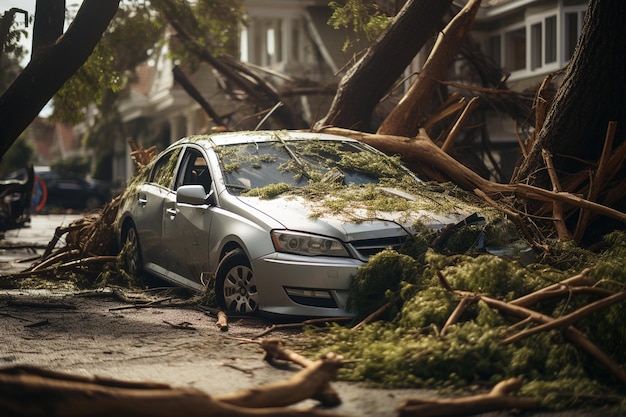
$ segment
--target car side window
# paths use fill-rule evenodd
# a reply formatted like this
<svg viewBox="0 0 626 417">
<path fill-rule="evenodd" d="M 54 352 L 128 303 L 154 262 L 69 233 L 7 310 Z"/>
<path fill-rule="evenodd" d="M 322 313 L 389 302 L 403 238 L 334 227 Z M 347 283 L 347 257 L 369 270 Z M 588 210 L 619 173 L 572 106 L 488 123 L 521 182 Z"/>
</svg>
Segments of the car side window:
<svg viewBox="0 0 626 417">
<path fill-rule="evenodd" d="M 188 149 L 185 155 L 177 183 L 177 186 L 186 185 L 203 185 L 206 193 L 209 193 L 211 186 L 211 178 L 207 162 L 201 152 L 195 149 Z"/>
<path fill-rule="evenodd" d="M 152 170 L 150 178 L 150 182 L 156 183 L 167 188 L 171 188 L 172 186 L 176 165 L 180 152 L 180 148 L 177 148 L 163 155 L 155 164 Z"/>
</svg>

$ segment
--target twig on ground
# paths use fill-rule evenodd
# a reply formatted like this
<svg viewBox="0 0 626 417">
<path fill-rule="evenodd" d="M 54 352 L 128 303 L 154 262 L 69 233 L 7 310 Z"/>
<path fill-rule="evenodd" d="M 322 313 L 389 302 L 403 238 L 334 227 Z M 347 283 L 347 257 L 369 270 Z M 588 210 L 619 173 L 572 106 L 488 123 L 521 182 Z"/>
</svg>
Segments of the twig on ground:
<svg viewBox="0 0 626 417">
<path fill-rule="evenodd" d="M 350 317 L 333 317 L 327 318 L 311 319 L 296 323 L 285 323 L 273 324 L 268 328 L 254 336 L 253 338 L 259 338 L 279 329 L 287 329 L 302 328 L 308 326 L 333 322 L 349 321 L 353 319 Z"/>
</svg>

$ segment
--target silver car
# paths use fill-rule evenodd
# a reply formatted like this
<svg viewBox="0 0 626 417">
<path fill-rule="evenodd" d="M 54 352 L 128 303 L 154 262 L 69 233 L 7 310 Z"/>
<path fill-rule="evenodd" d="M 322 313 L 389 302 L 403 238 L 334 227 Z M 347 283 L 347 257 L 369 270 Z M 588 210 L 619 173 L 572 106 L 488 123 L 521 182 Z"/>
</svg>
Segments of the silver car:
<svg viewBox="0 0 626 417">
<path fill-rule="evenodd" d="M 351 277 L 372 255 L 389 247 L 398 247 L 419 227 L 439 229 L 467 218 L 476 210 L 443 191 L 422 197 L 411 191 L 423 183 L 395 159 L 355 140 L 332 135 L 289 131 L 255 131 L 192 136 L 177 141 L 156 157 L 143 175 L 128 188 L 121 203 L 116 224 L 120 244 L 131 248 L 130 273 L 144 271 L 181 286 L 200 291 L 213 279 L 218 303 L 230 312 L 246 313 L 259 312 L 303 316 L 347 316 L 346 304 Z M 482 217 L 473 216 L 474 221 L 484 221 Z"/>
</svg>

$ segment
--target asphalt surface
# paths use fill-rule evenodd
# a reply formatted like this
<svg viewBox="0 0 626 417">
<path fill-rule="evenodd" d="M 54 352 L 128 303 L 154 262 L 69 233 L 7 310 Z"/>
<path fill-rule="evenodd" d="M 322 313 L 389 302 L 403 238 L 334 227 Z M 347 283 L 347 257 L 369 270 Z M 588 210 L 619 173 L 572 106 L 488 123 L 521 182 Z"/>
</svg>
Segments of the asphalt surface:
<svg viewBox="0 0 626 417">
<path fill-rule="evenodd" d="M 28 259 L 40 255 L 44 252 L 43 248 L 47 246 L 54 236 L 56 228 L 62 226 L 67 226 L 73 221 L 81 218 L 83 214 L 70 213 L 65 214 L 32 215 L 30 223 L 26 223 L 26 227 L 0 232 L 0 242 L 3 246 L 0 250 L 0 274 L 4 274 L 21 271 L 25 269 L 29 266 Z M 64 242 L 61 240 L 56 246 L 61 246 Z M 14 246 L 14 248 L 9 248 L 9 246 Z"/>
<path fill-rule="evenodd" d="M 20 289 L 0 290 L 0 367 L 31 365 L 86 376 L 94 375 L 130 381 L 167 383 L 172 386 L 195 388 L 214 395 L 223 394 L 277 382 L 289 378 L 300 369 L 296 366 L 274 367 L 263 361 L 263 350 L 251 341 L 271 324 L 261 320 L 230 320 L 228 332 L 219 331 L 214 316 L 201 311 L 155 305 L 150 308 L 133 308 L 127 303 L 109 296 L 87 297 L 67 289 Z M 37 255 L 41 255 L 53 236 L 56 227 L 69 224 L 81 216 L 76 214 L 32 216 L 30 227 L 5 232 L 1 243 L 14 248 L 0 249 L 0 277 L 26 269 Z M 397 415 L 396 409 L 404 399 L 434 399 L 440 396 L 431 390 L 393 390 L 373 389 L 354 383 L 332 382 L 342 401 L 342 405 L 325 411 L 343 415 L 371 417 L 391 417 Z M 583 417 L 611 415 L 603 409 L 585 411 L 551 412 L 516 412 L 515 416 L 552 417 L 574 416 Z M 291 330 L 275 331 L 269 335 L 285 341 L 287 348 L 297 351 L 299 332 Z M 52 309 L 28 305 L 20 301 L 52 301 L 70 304 L 71 309 Z M 483 417 L 502 417 L 512 415 L 509 411 L 479 414 Z M 293 406 L 299 408 L 316 407 L 317 401 L 307 400 Z M 163 293 L 153 293 L 152 298 L 163 300 Z"/>
</svg>

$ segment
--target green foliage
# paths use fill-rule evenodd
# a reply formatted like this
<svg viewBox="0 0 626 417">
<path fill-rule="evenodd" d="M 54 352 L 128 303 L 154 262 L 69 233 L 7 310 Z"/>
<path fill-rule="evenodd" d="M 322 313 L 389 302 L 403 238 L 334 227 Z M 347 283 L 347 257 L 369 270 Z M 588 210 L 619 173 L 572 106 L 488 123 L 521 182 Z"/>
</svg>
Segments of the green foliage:
<svg viewBox="0 0 626 417">
<path fill-rule="evenodd" d="M 332 0 L 329 5 L 333 11 L 328 23 L 336 29 L 342 28 L 346 28 L 357 34 L 356 41 L 360 40 L 360 34 L 364 34 L 368 41 L 373 41 L 388 27 L 391 22 L 392 18 L 386 15 L 372 2 L 365 0 L 348 0 L 342 5 Z M 345 41 L 343 49 L 348 49 L 353 41 L 349 38 Z"/>
<path fill-rule="evenodd" d="M 9 30 L 0 35 L 0 40 L 4 40 L 3 52 L 0 56 L 0 92 L 5 91 L 18 75 L 20 69 L 19 64 L 26 54 L 22 41 L 29 36 L 26 30 L 27 23 L 24 14 L 20 12 L 13 14 L 6 10 L 0 9 L 0 28 Z M 29 20 L 32 25 L 32 16 L 29 16 Z M 13 19 L 10 21 L 4 21 L 4 19 Z"/>
<path fill-rule="evenodd" d="M 137 76 L 136 69 L 139 64 L 159 59 L 162 51 L 169 51 L 173 58 L 193 70 L 199 62 L 197 55 L 200 49 L 205 49 L 215 56 L 236 50 L 236 35 L 242 15 L 241 1 L 202 0 L 193 2 L 169 0 L 126 0 L 121 2 L 117 13 L 89 59 L 53 98 L 53 119 L 74 123 L 84 120 L 84 109 L 95 104 L 98 111 L 88 133 L 89 146 L 96 148 L 105 148 L 111 144 L 111 137 L 134 136 L 117 116 L 117 106 L 120 95 Z M 165 40 L 166 16 L 177 19 L 193 38 L 192 42 L 180 42 L 174 37 L 166 50 L 160 47 Z M 149 136 L 149 130 L 142 130 L 143 136 Z M 75 14 L 75 10 L 70 10 L 70 15 Z"/>
<path fill-rule="evenodd" d="M 90 158 L 86 157 L 79 158 L 67 158 L 60 161 L 51 164 L 51 168 L 55 170 L 62 171 L 72 172 L 82 176 L 86 175 L 89 172 L 91 164 Z"/>
<path fill-rule="evenodd" d="M 234 54 L 238 47 L 238 33 L 239 27 L 242 22 L 243 10 L 241 0 L 224 1 L 220 0 L 200 0 L 195 2 L 172 0 L 152 0 L 155 9 L 159 11 L 164 19 L 174 19 L 183 27 L 191 38 L 191 43 L 181 42 L 175 42 L 171 44 L 171 54 L 175 61 L 182 62 L 193 71 L 198 65 L 200 61 L 197 51 L 205 49 L 215 56 L 219 56 L 227 53 Z"/>
<path fill-rule="evenodd" d="M 261 188 L 252 189 L 242 194 L 246 196 L 254 196 L 259 197 L 262 199 L 272 199 L 279 195 L 283 194 L 292 188 L 290 185 L 280 182 L 282 183 L 271 184 Z"/>
<path fill-rule="evenodd" d="M 433 325 L 440 329 L 445 323 L 445 322 L 456 306 L 457 300 L 451 293 L 439 287 L 429 287 L 417 292 L 414 286 L 408 287 L 407 285 L 404 292 L 404 301 L 399 318 L 399 326 L 405 329 L 417 329 L 426 328 Z"/>
<path fill-rule="evenodd" d="M 460 296 L 440 285 L 437 273 L 441 274 L 452 288 L 508 301 L 561 281 L 587 268 L 596 288 L 622 292 L 626 284 L 626 232 L 614 232 L 605 237 L 601 250 L 596 252 L 566 245 L 562 245 L 554 251 L 563 262 L 557 267 L 538 263 L 523 267 L 518 262 L 491 255 L 445 255 L 432 249 L 413 251 L 420 260 L 389 250 L 371 258 L 367 265 L 358 270 L 350 296 L 351 307 L 356 309 L 357 318 L 365 317 L 388 300 L 397 300 L 392 308 L 376 322 L 363 326 L 357 331 L 335 325 L 325 334 L 315 333 L 308 348 L 313 352 L 322 353 L 333 351 L 346 357 L 349 363 L 340 373 L 340 378 L 388 387 L 435 388 L 445 390 L 465 390 L 478 386 L 490 387 L 505 378 L 522 376 L 525 382 L 520 394 L 536 397 L 546 408 L 559 409 L 593 404 L 597 400 L 623 408 L 626 404 L 626 391 L 616 377 L 586 353 L 567 341 L 558 330 L 545 331 L 512 343 L 502 343 L 503 339 L 524 329 L 524 325 L 511 326 L 515 321 L 481 302 L 474 302 L 465 309 L 456 323 L 447 327 L 444 335 L 440 331 L 460 301 Z M 626 326 L 622 303 L 595 312 L 587 318 L 574 325 L 622 367 L 626 366 Z M 573 294 L 546 300 L 530 307 L 543 314 L 559 317 L 603 297 L 597 293 Z M 567 265 L 574 265 L 581 269 L 560 269 Z M 575 259 L 572 263 L 567 261 L 568 253 Z"/>
<path fill-rule="evenodd" d="M 86 62 L 64 85 L 55 95 L 53 99 L 54 112 L 50 118 L 70 123 L 77 123 L 84 120 L 83 110 L 94 103 L 105 117 L 113 108 L 116 95 L 127 85 L 128 77 L 133 75 L 135 67 L 148 59 L 152 50 L 162 36 L 164 25 L 150 7 L 150 3 L 144 1 L 122 2 L 109 27 Z"/>
<path fill-rule="evenodd" d="M 4 178 L 9 174 L 20 169 L 28 167 L 32 162 L 35 151 L 34 150 L 24 135 L 21 135 L 1 158 L 0 167 L 0 178 Z"/>
<path fill-rule="evenodd" d="M 405 281 L 414 282 L 419 266 L 415 260 L 407 255 L 403 255 L 391 250 L 385 250 L 372 257 L 372 261 L 361 267 L 351 283 L 350 296 L 348 300 L 348 309 L 356 313 L 361 318 L 376 310 L 389 301 L 392 294 L 398 292 L 401 282 Z"/>
<path fill-rule="evenodd" d="M 483 294 L 488 294 L 494 298 L 514 299 L 539 288 L 546 281 L 532 275 L 528 270 L 515 263 L 496 256 L 484 254 L 477 257 L 463 256 L 455 257 L 459 262 L 445 268 L 445 275 L 453 288 Z"/>
</svg>

